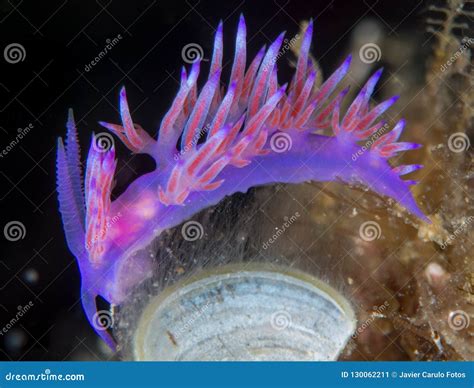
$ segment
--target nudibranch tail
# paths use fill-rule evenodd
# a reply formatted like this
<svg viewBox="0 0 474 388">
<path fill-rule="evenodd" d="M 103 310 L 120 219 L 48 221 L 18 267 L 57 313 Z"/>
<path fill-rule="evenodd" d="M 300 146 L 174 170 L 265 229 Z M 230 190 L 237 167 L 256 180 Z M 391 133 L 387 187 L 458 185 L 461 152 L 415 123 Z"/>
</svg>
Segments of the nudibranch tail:
<svg viewBox="0 0 474 388">
<path fill-rule="evenodd" d="M 121 124 L 99 123 L 116 135 L 132 152 L 148 154 L 156 160 L 156 170 L 137 178 L 115 201 L 110 200 L 116 164 L 114 147 L 104 150 L 92 142 L 89 152 L 83 194 L 82 189 L 76 129 L 71 113 L 68 122 L 67 146 L 58 140 L 58 189 L 61 213 L 69 247 L 79 261 L 83 279 L 85 306 L 89 319 L 94 307 L 93 296 L 100 295 L 111 303 L 120 304 L 134 287 L 148 276 L 152 259 L 145 249 L 162 231 L 177 225 L 202 210 L 237 192 L 245 192 L 251 187 L 276 183 L 302 183 L 308 181 L 339 181 L 363 184 L 379 194 L 393 198 L 410 212 L 425 221 L 429 220 L 418 207 L 410 191 L 413 181 L 404 181 L 400 177 L 420 169 L 420 165 L 392 166 L 388 160 L 400 152 L 416 149 L 420 145 L 399 141 L 406 122 L 402 119 L 391 129 L 380 117 L 397 101 L 394 97 L 373 106 L 371 98 L 383 71 L 377 70 L 366 83 L 344 113 L 341 106 L 349 88 L 341 90 L 342 81 L 349 72 L 351 57 L 350 55 L 321 86 L 316 86 L 316 69 L 309 55 L 314 22 L 309 22 L 304 34 L 294 76 L 288 86 L 279 84 L 276 61 L 281 56 L 284 34 L 280 34 L 267 50 L 264 46 L 247 66 L 246 25 L 242 15 L 238 25 L 234 56 L 228 87 L 221 88 L 223 49 L 223 25 L 218 24 L 208 78 L 200 91 L 197 85 L 201 64 L 199 60 L 193 63 L 189 72 L 183 67 L 177 94 L 161 122 L 156 140 L 138 125 L 133 123 L 124 87 L 120 92 L 120 108 Z M 322 130 L 332 130 L 334 136 L 319 135 Z M 109 342 L 108 334 L 98 332 Z"/>
</svg>

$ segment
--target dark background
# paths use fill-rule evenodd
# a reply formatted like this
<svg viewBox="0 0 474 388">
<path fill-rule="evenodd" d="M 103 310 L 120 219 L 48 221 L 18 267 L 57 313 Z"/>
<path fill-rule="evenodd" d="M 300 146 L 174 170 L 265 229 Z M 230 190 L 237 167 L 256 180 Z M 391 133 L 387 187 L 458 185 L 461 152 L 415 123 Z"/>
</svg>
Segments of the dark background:
<svg viewBox="0 0 474 388">
<path fill-rule="evenodd" d="M 244 13 L 247 23 L 249 56 L 253 56 L 264 43 L 269 43 L 282 30 L 287 30 L 290 37 L 297 33 L 299 21 L 312 17 L 316 20 L 312 51 L 321 64 L 325 74 L 335 67 L 347 50 L 351 33 L 357 24 L 368 18 L 376 19 L 386 35 L 409 33 L 423 35 L 425 30 L 426 4 L 415 0 L 385 1 L 312 0 L 308 1 L 175 1 L 153 0 L 128 2 L 115 0 L 85 1 L 74 0 L 44 1 L 0 1 L 1 51 L 10 43 L 20 43 L 27 50 L 24 61 L 14 64 L 7 63 L 0 55 L 0 148 L 4 149 L 16 136 L 18 129 L 32 124 L 33 128 L 0 162 L 1 230 L 10 221 L 20 221 L 25 227 L 26 233 L 23 239 L 12 243 L 1 236 L 0 277 L 0 327 L 4 327 L 16 314 L 18 308 L 32 302 L 33 306 L 16 324 L 0 336 L 0 359 L 31 360 L 97 359 L 110 357 L 97 344 L 97 338 L 85 319 L 78 300 L 80 279 L 75 260 L 66 247 L 59 216 L 55 188 L 55 167 L 56 137 L 65 135 L 67 108 L 74 108 L 83 150 L 87 149 L 92 131 L 101 131 L 97 120 L 118 122 L 118 90 L 125 84 L 134 120 L 154 134 L 177 89 L 180 68 L 183 64 L 181 49 L 190 42 L 202 45 L 205 59 L 211 57 L 214 31 L 220 19 L 224 20 L 224 36 L 225 60 L 233 56 L 234 38 L 239 14 Z M 118 152 L 119 164 L 117 179 L 119 192 L 136 175 L 152 167 L 144 158 L 131 156 L 120 144 Z M 123 38 L 103 59 L 88 72 L 84 69 L 104 47 L 107 39 L 114 39 L 119 33 Z M 282 62 L 280 79 L 284 79 L 288 66 Z M 420 51 L 420 58 L 427 54 Z"/>
</svg>

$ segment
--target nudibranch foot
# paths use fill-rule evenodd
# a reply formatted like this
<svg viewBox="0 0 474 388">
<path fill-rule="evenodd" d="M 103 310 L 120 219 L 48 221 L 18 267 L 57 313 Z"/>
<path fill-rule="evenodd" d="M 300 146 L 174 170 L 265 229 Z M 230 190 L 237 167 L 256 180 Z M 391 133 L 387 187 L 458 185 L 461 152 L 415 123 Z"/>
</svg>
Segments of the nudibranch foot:
<svg viewBox="0 0 474 388">
<path fill-rule="evenodd" d="M 90 324 L 109 347 L 114 351 L 116 351 L 116 345 L 115 341 L 112 336 L 107 330 L 110 329 L 109 325 L 102 325 L 102 320 L 107 320 L 109 323 L 112 319 L 111 316 L 108 312 L 104 314 L 103 312 L 97 310 L 97 306 L 96 302 L 97 296 L 89 290 L 94 288 L 83 282 L 81 289 L 81 300 L 83 309 Z"/>
</svg>

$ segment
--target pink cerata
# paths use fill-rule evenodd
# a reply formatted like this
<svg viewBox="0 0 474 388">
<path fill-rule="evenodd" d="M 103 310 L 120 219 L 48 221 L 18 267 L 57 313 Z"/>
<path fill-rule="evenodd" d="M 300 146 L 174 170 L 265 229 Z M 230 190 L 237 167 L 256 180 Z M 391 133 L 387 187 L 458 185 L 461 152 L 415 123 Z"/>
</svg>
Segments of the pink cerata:
<svg viewBox="0 0 474 388">
<path fill-rule="evenodd" d="M 103 150 L 96 145 L 94 136 L 89 150 L 84 182 L 81 177 L 79 148 L 75 123 L 71 110 L 67 124 L 66 146 L 58 139 L 57 166 L 57 181 L 60 209 L 68 246 L 77 259 L 82 277 L 81 302 L 91 324 L 97 310 L 95 297 L 100 296 L 115 305 L 121 304 L 135 287 L 150 276 L 153 259 L 146 249 L 162 231 L 180 224 L 198 212 L 237 192 L 246 192 L 250 187 L 280 183 L 297 184 L 309 181 L 340 181 L 350 184 L 362 184 L 379 194 L 393 199 L 422 221 L 430 222 L 416 204 L 409 187 L 416 182 L 403 180 L 399 177 L 422 167 L 418 165 L 392 167 L 388 160 L 399 152 L 419 148 L 418 144 L 398 141 L 406 122 L 401 119 L 393 129 L 379 137 L 366 152 L 360 152 L 360 142 L 371 137 L 388 124 L 378 118 L 398 99 L 394 97 L 371 108 L 370 99 L 382 71 L 374 72 L 343 115 L 339 109 L 348 89 L 338 91 L 338 86 L 348 71 L 351 60 L 350 55 L 319 88 L 315 88 L 316 72 L 309 55 L 313 24 L 309 23 L 304 34 L 295 73 L 289 86 L 279 84 L 275 62 L 284 38 L 283 32 L 267 49 L 261 48 L 247 68 L 246 24 L 242 15 L 238 26 L 234 59 L 229 82 L 222 87 L 223 30 L 221 22 L 217 29 L 208 79 L 200 91 L 196 82 L 200 71 L 200 60 L 193 63 L 189 72 L 183 67 L 179 91 L 162 121 L 156 139 L 132 121 L 124 87 L 120 92 L 120 111 L 122 124 L 99 123 L 118 137 L 134 153 L 149 154 L 156 162 L 156 170 L 139 177 L 116 200 L 110 201 L 116 163 L 114 146 Z M 98 333 L 113 350 L 117 347 L 109 332 L 96 327 Z M 334 136 L 325 136 L 316 133 L 331 127 Z"/>
</svg>

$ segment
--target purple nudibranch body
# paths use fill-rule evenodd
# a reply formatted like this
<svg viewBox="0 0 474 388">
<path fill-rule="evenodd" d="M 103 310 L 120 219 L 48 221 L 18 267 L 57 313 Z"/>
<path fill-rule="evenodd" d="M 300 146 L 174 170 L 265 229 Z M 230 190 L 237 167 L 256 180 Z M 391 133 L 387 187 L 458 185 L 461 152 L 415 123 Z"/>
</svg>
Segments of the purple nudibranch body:
<svg viewBox="0 0 474 388">
<path fill-rule="evenodd" d="M 399 152 L 419 148 L 417 144 L 398 141 L 406 122 L 400 120 L 391 131 L 379 117 L 396 101 L 395 97 L 372 107 L 370 99 L 382 71 L 374 73 L 342 116 L 339 107 L 348 90 L 338 90 L 339 84 L 349 70 L 350 56 L 319 88 L 315 87 L 315 70 L 309 55 L 313 24 L 309 23 L 304 35 L 294 77 L 288 87 L 279 85 L 275 62 L 283 42 L 283 33 L 266 49 L 262 48 L 247 67 L 246 26 L 241 15 L 238 28 L 234 60 L 227 89 L 220 88 L 223 50 L 221 23 L 217 29 L 209 77 L 200 92 L 196 84 L 200 67 L 199 60 L 194 63 L 189 73 L 183 67 L 179 91 L 161 123 L 156 140 L 132 121 L 124 88 L 120 93 L 120 111 L 123 125 L 100 123 L 119 137 L 133 153 L 145 153 L 156 159 L 157 169 L 138 178 L 113 202 L 110 198 L 116 164 L 114 146 L 102 148 L 94 136 L 89 151 L 85 176 L 82 182 L 80 168 L 80 154 L 75 123 L 71 110 L 68 118 L 66 146 L 58 139 L 57 172 L 59 202 L 68 246 L 78 261 L 82 278 L 82 303 L 91 325 L 96 319 L 96 297 L 101 296 L 114 305 L 122 303 L 134 287 L 151 275 L 152 258 L 146 248 L 162 231 L 180 224 L 202 210 L 237 192 L 246 192 L 250 187 L 280 183 L 298 184 L 308 181 L 338 181 L 363 184 L 378 194 L 392 198 L 423 221 L 430 222 L 418 207 L 409 189 L 413 181 L 404 181 L 399 177 L 422 167 L 418 165 L 392 167 L 387 160 Z M 101 330 L 95 321 L 95 330 L 115 350 L 114 340 L 106 330 Z M 360 142 L 380 134 L 369 149 L 361 148 Z M 325 136 L 315 133 L 328 128 L 332 129 L 334 136 Z M 181 137 L 180 148 L 175 147 Z"/>
</svg>

